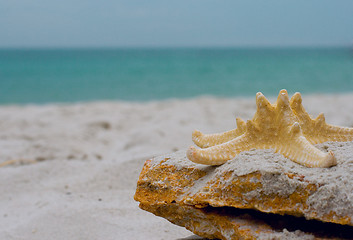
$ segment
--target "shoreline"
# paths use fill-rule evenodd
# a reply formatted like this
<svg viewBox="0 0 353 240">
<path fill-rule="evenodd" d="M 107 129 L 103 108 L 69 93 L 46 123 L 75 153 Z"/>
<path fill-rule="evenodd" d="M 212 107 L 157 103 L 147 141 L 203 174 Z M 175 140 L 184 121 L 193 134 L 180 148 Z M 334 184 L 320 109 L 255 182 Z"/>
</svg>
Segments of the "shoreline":
<svg viewBox="0 0 353 240">
<path fill-rule="evenodd" d="M 219 96 L 215 95 L 207 94 L 191 97 L 187 97 L 179 98 L 175 97 L 159 99 L 141 100 L 134 100 L 114 99 L 86 100 L 61 102 L 59 101 L 38 102 L 16 103 L 0 103 L 0 108 L 5 107 L 16 107 L 39 106 L 66 106 L 70 105 L 93 104 L 109 104 L 113 103 L 122 104 L 139 104 L 143 105 L 148 104 L 162 102 L 173 102 L 178 101 L 182 102 L 189 101 L 206 99 L 210 100 L 214 99 L 215 100 L 251 100 L 255 99 L 256 92 L 252 95 L 228 96 Z M 348 96 L 353 96 L 353 91 L 341 92 L 322 92 L 318 93 L 314 92 L 310 93 L 303 93 L 299 91 L 304 98 L 330 97 Z M 273 99 L 277 98 L 277 94 L 268 95 L 264 94 L 268 99 L 272 101 Z M 290 98 L 296 91 L 288 92 Z"/>
</svg>

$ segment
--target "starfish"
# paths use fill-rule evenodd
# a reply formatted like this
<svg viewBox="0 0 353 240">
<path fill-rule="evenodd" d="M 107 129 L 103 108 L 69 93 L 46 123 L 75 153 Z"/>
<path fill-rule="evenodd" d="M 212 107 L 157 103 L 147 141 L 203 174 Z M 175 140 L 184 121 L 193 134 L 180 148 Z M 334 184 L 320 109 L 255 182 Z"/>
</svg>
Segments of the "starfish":
<svg viewBox="0 0 353 240">
<path fill-rule="evenodd" d="M 290 102 L 289 101 L 287 90 L 281 90 L 275 104 L 271 104 L 260 92 L 256 94 L 256 98 L 257 110 L 252 120 L 245 122 L 237 117 L 237 128 L 230 131 L 217 134 L 210 134 L 206 135 L 194 130 L 193 137 L 195 144 L 204 149 L 197 149 L 194 147 L 190 147 L 187 152 L 187 156 L 192 162 L 210 165 L 220 165 L 233 158 L 241 152 L 253 149 L 273 149 L 293 161 L 307 167 L 330 167 L 337 164 L 333 152 L 325 153 L 314 147 L 313 144 L 329 141 L 346 141 L 353 140 L 353 129 L 325 124 L 324 114 L 320 114 L 316 119 L 312 119 L 302 106 L 302 101 L 300 93 L 295 93 Z"/>
</svg>

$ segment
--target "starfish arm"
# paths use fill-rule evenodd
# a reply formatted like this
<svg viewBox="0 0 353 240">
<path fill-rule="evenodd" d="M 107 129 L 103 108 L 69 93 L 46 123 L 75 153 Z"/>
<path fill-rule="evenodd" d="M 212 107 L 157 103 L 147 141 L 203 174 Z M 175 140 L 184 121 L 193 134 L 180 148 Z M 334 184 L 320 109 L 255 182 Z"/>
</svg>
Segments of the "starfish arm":
<svg viewBox="0 0 353 240">
<path fill-rule="evenodd" d="M 307 167 L 330 167 L 336 165 L 337 163 L 333 153 L 330 151 L 329 153 L 325 153 L 316 148 L 302 135 L 299 123 L 296 122 L 292 125 L 289 135 L 290 142 L 283 141 L 275 146 L 275 150 L 291 160 L 297 163 Z"/>
<path fill-rule="evenodd" d="M 296 92 L 291 99 L 291 107 L 293 111 L 300 121 L 304 136 L 306 137 L 308 141 L 314 144 L 320 143 L 328 141 L 353 141 L 353 128 L 335 126 L 326 123 L 324 115 L 322 112 L 316 119 L 311 118 L 302 105 L 302 100 L 300 94 Z"/>
<path fill-rule="evenodd" d="M 192 135 L 192 139 L 195 144 L 201 148 L 206 148 L 224 143 L 229 141 L 241 135 L 245 132 L 245 122 L 240 118 L 236 118 L 237 126 L 237 128 L 226 132 L 213 134 L 204 134 L 201 132 L 197 130 L 194 131 Z"/>
<path fill-rule="evenodd" d="M 316 144 L 316 143 L 320 143 L 328 141 L 353 141 L 353 128 L 344 127 L 336 126 L 328 124 L 325 122 L 325 118 L 323 113 L 320 113 L 316 119 L 311 119 L 310 117 L 311 123 L 309 126 L 313 126 L 316 131 L 314 132 L 317 134 L 312 134 L 312 136 L 308 136 L 308 140 Z"/>
<path fill-rule="evenodd" d="M 330 125 L 326 125 L 326 126 L 320 133 L 321 141 L 319 142 L 332 141 L 337 141 L 341 142 L 346 141 L 353 141 L 353 128 L 343 127 L 336 126 Z"/>
<path fill-rule="evenodd" d="M 250 136 L 250 135 L 246 133 L 228 142 L 218 145 L 214 146 L 204 149 L 197 149 L 191 146 L 187 152 L 187 157 L 193 162 L 201 164 L 210 165 L 219 165 L 223 164 L 229 160 L 233 158 L 241 152 L 250 150 L 254 148 L 259 148 L 256 143 L 255 139 Z"/>
<path fill-rule="evenodd" d="M 301 137 L 291 142 L 290 145 L 282 146 L 278 151 L 286 157 L 291 160 L 295 162 L 304 166 L 313 168 L 318 167 L 322 168 L 329 167 L 337 165 L 337 162 L 332 151 L 325 153 L 316 148 L 307 141 L 304 137 Z"/>
</svg>

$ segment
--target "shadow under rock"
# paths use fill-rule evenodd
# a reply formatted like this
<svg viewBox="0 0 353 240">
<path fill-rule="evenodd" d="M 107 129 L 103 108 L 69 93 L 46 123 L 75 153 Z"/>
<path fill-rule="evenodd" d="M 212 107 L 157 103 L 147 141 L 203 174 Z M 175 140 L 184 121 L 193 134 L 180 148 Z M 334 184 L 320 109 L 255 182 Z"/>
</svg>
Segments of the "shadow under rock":
<svg viewBox="0 0 353 240">
<path fill-rule="evenodd" d="M 220 215 L 240 218 L 247 219 L 252 222 L 257 223 L 263 223 L 271 227 L 275 232 L 281 232 L 285 229 L 291 232 L 298 230 L 312 235 L 317 238 L 324 239 L 353 239 L 353 226 L 343 225 L 333 223 L 329 223 L 323 222 L 316 220 L 308 220 L 303 217 L 298 217 L 286 215 L 281 215 L 269 213 L 265 213 L 254 210 L 248 209 L 238 209 L 230 207 L 210 207 L 210 206 L 203 209 L 204 213 L 214 213 Z"/>
</svg>

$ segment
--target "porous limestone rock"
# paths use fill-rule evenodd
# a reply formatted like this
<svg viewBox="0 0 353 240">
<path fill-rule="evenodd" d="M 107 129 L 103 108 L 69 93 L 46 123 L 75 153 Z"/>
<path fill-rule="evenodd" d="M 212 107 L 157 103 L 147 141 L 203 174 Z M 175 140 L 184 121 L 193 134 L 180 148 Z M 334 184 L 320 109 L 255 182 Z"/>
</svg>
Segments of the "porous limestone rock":
<svg viewBox="0 0 353 240">
<path fill-rule="evenodd" d="M 232 239 L 272 239 L 281 238 L 282 234 L 305 237 L 311 239 L 325 237 L 334 238 L 338 235 L 331 236 L 333 231 L 339 233 L 341 238 L 353 235 L 353 161 L 353 142 L 330 142 L 317 145 L 322 151 L 334 151 L 338 165 L 330 168 L 308 168 L 295 163 L 271 150 L 253 150 L 239 154 L 236 158 L 218 167 L 195 164 L 187 159 L 185 150 L 171 154 L 154 158 L 146 161 L 138 181 L 135 199 L 140 202 L 140 207 L 159 216 L 163 217 L 176 224 L 185 227 L 198 235 L 209 238 Z M 312 226 L 325 224 L 315 230 L 310 230 Z M 327 229 L 335 229 L 343 226 L 344 230 L 331 231 Z M 289 215 L 294 216 L 288 223 L 287 219 Z M 292 224 L 296 221 L 304 224 Z M 270 220 L 274 215 L 276 220 Z M 316 219 L 310 221 L 305 219 Z"/>
</svg>

